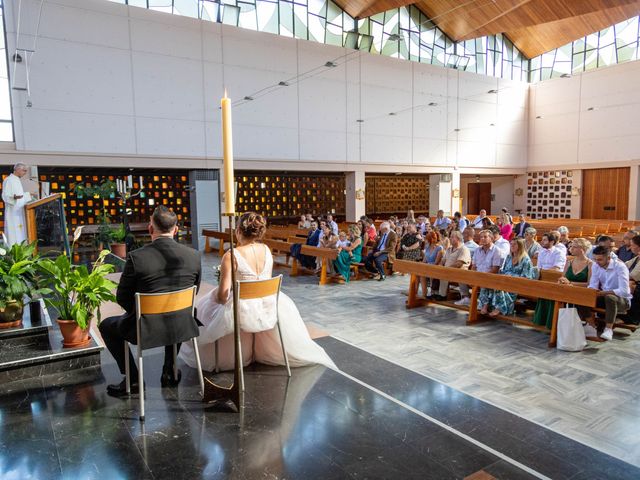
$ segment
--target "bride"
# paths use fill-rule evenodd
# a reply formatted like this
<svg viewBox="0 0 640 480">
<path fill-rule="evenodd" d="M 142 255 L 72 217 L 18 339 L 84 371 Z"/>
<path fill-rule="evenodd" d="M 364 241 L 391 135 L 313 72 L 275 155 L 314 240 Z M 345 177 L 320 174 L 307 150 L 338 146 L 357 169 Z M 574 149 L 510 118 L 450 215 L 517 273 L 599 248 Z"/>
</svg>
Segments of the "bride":
<svg viewBox="0 0 640 480">
<path fill-rule="evenodd" d="M 197 316 L 202 324 L 198 344 L 203 370 L 212 371 L 216 366 L 214 342 L 218 341 L 218 369 L 223 370 L 232 369 L 234 365 L 232 285 L 231 276 L 231 256 L 229 250 L 222 258 L 219 286 L 197 302 Z M 285 365 L 276 324 L 276 296 L 239 300 L 238 310 L 244 366 L 256 362 L 272 365 Z M 260 214 L 249 212 L 240 217 L 235 233 L 238 245 L 235 249 L 236 280 L 264 280 L 272 277 L 273 260 L 269 248 L 259 242 L 266 232 L 266 221 Z M 292 300 L 281 291 L 278 302 L 280 323 L 287 356 L 292 367 L 314 364 L 320 364 L 336 369 L 335 364 L 320 346 L 311 339 L 297 308 Z M 196 368 L 195 354 L 191 343 L 183 343 L 179 356 L 190 366 Z M 255 345 L 252 339 L 255 332 Z"/>
</svg>

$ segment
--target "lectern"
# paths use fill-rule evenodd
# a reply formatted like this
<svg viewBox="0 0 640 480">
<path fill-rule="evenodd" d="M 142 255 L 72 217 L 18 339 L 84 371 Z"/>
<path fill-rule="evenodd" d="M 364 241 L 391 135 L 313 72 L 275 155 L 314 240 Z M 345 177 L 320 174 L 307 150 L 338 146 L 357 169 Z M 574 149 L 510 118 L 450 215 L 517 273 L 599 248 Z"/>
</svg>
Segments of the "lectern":
<svg viewBox="0 0 640 480">
<path fill-rule="evenodd" d="M 29 244 L 37 240 L 37 248 L 40 254 L 45 256 L 49 253 L 55 256 L 64 251 L 70 257 L 70 249 L 65 216 L 62 194 L 56 193 L 41 199 L 30 202 L 25 205 L 25 214 L 27 225 L 27 237 Z"/>
</svg>

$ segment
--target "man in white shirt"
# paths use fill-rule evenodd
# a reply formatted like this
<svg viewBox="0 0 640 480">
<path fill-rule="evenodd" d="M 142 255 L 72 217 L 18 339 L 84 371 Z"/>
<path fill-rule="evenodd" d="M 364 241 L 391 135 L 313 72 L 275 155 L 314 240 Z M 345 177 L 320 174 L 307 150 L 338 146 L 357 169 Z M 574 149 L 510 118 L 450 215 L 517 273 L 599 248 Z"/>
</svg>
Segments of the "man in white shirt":
<svg viewBox="0 0 640 480">
<path fill-rule="evenodd" d="M 339 233 L 338 225 L 337 224 L 334 220 L 332 215 L 328 213 L 327 218 L 327 224 L 335 235 L 338 235 Z"/>
<path fill-rule="evenodd" d="M 496 225 L 491 225 L 488 230 L 492 232 L 493 238 L 493 242 L 500 252 L 504 261 L 510 252 L 510 242 L 502 237 L 500 233 L 500 228 Z"/>
<path fill-rule="evenodd" d="M 500 251 L 493 243 L 493 234 L 488 230 L 480 231 L 479 246 L 474 252 L 470 270 L 488 273 L 498 273 L 504 260 Z M 468 285 L 459 284 L 461 299 L 455 302 L 456 305 L 469 305 L 470 302 Z"/>
<path fill-rule="evenodd" d="M 481 211 L 480 209 L 479 215 L 471 222 L 471 226 L 476 229 L 482 228 L 483 224 L 483 220 L 486 216 L 487 215 L 486 210 L 482 209 Z"/>
<path fill-rule="evenodd" d="M 27 173 L 27 167 L 24 163 L 19 163 L 14 166 L 13 173 L 8 176 L 4 181 L 2 187 L 2 199 L 5 205 L 4 228 L 4 233 L 7 238 L 8 246 L 25 241 L 27 238 L 25 213 L 24 209 L 25 203 L 31 200 L 30 193 L 24 191 L 22 184 L 20 179 Z"/>
<path fill-rule="evenodd" d="M 560 231 L 556 230 L 552 231 L 552 233 L 556 235 L 558 238 L 558 240 L 556 244 L 556 248 L 560 250 L 565 257 L 566 259 L 567 253 L 567 247 L 560 241 L 561 237 L 561 235 Z"/>
<path fill-rule="evenodd" d="M 617 258 L 617 255 L 612 251 L 613 243 L 613 239 L 609 236 L 605 235 L 601 235 L 596 238 L 596 245 L 592 247 L 586 255 L 589 259 L 594 260 L 593 251 L 598 246 L 602 246 L 608 248 L 611 252 L 611 258 Z"/>
<path fill-rule="evenodd" d="M 599 337 L 606 340 L 612 340 L 614 322 L 618 314 L 626 312 L 629 308 L 632 297 L 629 285 L 629 270 L 623 262 L 616 258 L 612 258 L 610 249 L 603 246 L 598 246 L 593 250 L 594 262 L 588 288 L 598 290 L 597 307 L 605 307 L 605 329 Z M 577 307 L 582 318 L 590 317 L 592 311 L 587 307 Z"/>
<path fill-rule="evenodd" d="M 540 244 L 542 248 L 538 252 L 538 256 L 537 265 L 538 269 L 558 270 L 563 271 L 566 263 L 566 256 L 556 245 L 558 241 L 558 235 L 552 232 L 543 234 Z"/>
<path fill-rule="evenodd" d="M 436 219 L 434 222 L 434 228 L 438 231 L 442 230 L 446 230 L 446 229 L 451 222 L 450 218 L 444 216 L 444 211 L 442 210 L 438 210 L 437 214 Z"/>
<path fill-rule="evenodd" d="M 475 231 L 473 227 L 467 227 L 463 232 L 464 245 L 468 248 L 472 258 L 475 251 L 479 246 L 474 240 L 475 236 Z"/>
</svg>

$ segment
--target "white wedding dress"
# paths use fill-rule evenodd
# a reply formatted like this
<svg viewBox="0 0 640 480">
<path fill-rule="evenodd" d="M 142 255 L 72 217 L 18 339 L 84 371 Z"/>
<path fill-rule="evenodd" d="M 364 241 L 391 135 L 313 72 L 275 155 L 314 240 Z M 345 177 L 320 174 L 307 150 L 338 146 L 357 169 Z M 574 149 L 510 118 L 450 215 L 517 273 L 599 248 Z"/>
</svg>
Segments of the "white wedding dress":
<svg viewBox="0 0 640 480">
<path fill-rule="evenodd" d="M 281 345 L 277 329 L 276 304 L 275 296 L 258 299 L 240 300 L 238 306 L 239 323 L 241 328 L 241 341 L 244 366 L 254 362 L 272 365 L 285 365 Z M 215 349 L 214 344 L 218 339 L 218 366 L 220 370 L 231 370 L 234 366 L 233 325 L 233 307 L 231 297 L 224 305 L 216 302 L 217 287 L 212 292 L 197 302 L 197 316 L 201 323 L 198 345 L 203 369 L 211 372 L 215 367 Z M 338 369 L 322 348 L 312 340 L 295 304 L 288 296 L 280 292 L 278 305 L 281 330 L 289 362 L 292 367 L 314 364 L 321 364 L 334 369 Z M 236 280 L 264 280 L 272 277 L 273 258 L 268 248 L 265 245 L 265 263 L 262 272 L 256 274 L 241 254 L 235 252 L 237 266 Z M 192 342 L 184 342 L 178 355 L 191 367 L 197 368 Z M 255 349 L 252 341 L 255 331 Z"/>
</svg>

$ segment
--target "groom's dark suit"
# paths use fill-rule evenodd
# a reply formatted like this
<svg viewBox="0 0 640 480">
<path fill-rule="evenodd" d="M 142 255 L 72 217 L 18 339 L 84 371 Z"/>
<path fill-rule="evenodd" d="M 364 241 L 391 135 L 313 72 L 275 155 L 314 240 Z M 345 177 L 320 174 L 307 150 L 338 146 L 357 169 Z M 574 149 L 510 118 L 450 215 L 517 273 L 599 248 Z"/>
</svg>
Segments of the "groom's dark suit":
<svg viewBox="0 0 640 480">
<path fill-rule="evenodd" d="M 184 289 L 195 285 L 199 287 L 201 279 L 201 262 L 199 252 L 176 242 L 169 237 L 161 237 L 144 247 L 129 253 L 117 291 L 117 302 L 126 311 L 124 315 L 104 319 L 100 324 L 99 329 L 106 346 L 115 359 L 123 375 L 125 373 L 124 340 L 137 344 L 136 335 L 135 293 L 160 293 Z M 190 327 L 190 322 L 180 322 L 181 328 L 195 329 L 193 332 L 175 331 L 175 338 L 199 335 L 195 323 Z M 168 346 L 165 350 L 165 366 L 173 366 L 172 348 Z M 130 364 L 132 378 L 137 378 L 137 369 L 131 355 Z M 149 329 L 145 337 L 145 343 L 153 343 L 153 330 Z"/>
</svg>

